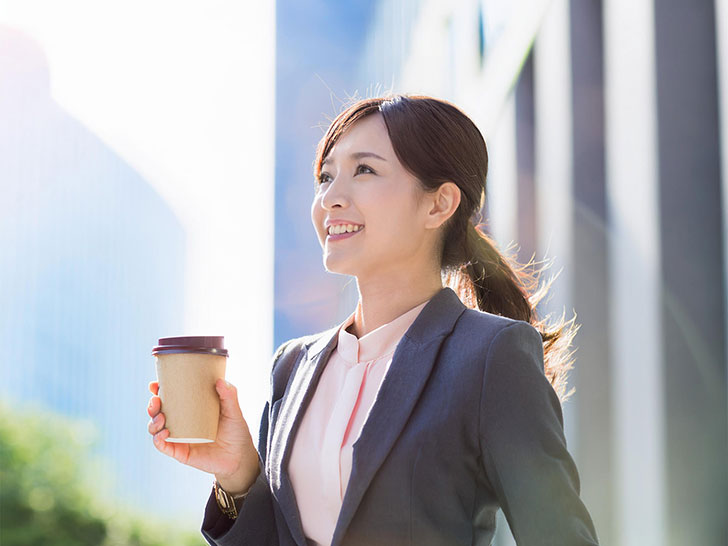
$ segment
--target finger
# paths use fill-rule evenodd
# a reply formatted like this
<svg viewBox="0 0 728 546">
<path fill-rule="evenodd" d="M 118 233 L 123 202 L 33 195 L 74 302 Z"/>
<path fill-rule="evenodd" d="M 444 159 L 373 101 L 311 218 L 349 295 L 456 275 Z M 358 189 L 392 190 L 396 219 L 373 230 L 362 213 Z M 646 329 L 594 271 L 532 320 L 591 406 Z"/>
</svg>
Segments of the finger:
<svg viewBox="0 0 728 546">
<path fill-rule="evenodd" d="M 160 431 L 164 428 L 165 422 L 164 414 L 158 413 L 154 418 L 149 421 L 148 427 L 148 431 L 153 435 Z"/>
<path fill-rule="evenodd" d="M 215 386 L 220 398 L 220 404 L 221 416 L 227 418 L 239 420 L 242 419 L 242 413 L 239 404 L 237 394 L 237 390 L 235 386 L 221 378 L 216 381 Z"/>
<path fill-rule="evenodd" d="M 164 454 L 169 456 L 173 456 L 174 449 L 174 445 L 165 441 L 165 440 L 169 435 L 169 429 L 163 429 L 153 435 L 153 442 L 155 446 L 158 450 Z"/>
<path fill-rule="evenodd" d="M 154 435 L 153 440 L 155 447 L 162 453 L 171 457 L 184 464 L 188 464 L 190 452 L 190 444 L 167 442 L 164 440 L 169 437 L 169 429 L 164 429 Z"/>
<path fill-rule="evenodd" d="M 150 417 L 154 418 L 161 410 L 161 399 L 157 396 L 152 396 L 147 407 L 147 411 Z"/>
<path fill-rule="evenodd" d="M 158 381 L 150 381 L 148 387 L 149 389 L 152 394 L 157 395 L 158 395 L 159 385 Z"/>
</svg>

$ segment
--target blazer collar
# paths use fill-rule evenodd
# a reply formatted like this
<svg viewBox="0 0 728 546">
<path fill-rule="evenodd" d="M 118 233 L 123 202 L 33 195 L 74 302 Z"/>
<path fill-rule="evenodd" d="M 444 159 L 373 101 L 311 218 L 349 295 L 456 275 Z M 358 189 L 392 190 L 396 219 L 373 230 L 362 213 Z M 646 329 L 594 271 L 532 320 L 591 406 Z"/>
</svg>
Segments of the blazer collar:
<svg viewBox="0 0 728 546">
<path fill-rule="evenodd" d="M 382 383 L 374 405 L 358 439 L 353 446 L 352 470 L 333 537 L 332 546 L 340 544 L 366 490 L 402 431 L 432 370 L 440 346 L 466 308 L 452 289 L 447 286 L 432 297 L 406 332 L 397 346 L 389 370 Z M 272 432 L 272 438 L 266 466 L 272 491 L 279 503 L 296 542 L 304 546 L 306 542 L 287 468 L 296 432 L 323 370 L 338 341 L 338 327 L 325 331 L 309 346 L 304 346 L 304 353 L 282 400 L 277 422 Z"/>
</svg>

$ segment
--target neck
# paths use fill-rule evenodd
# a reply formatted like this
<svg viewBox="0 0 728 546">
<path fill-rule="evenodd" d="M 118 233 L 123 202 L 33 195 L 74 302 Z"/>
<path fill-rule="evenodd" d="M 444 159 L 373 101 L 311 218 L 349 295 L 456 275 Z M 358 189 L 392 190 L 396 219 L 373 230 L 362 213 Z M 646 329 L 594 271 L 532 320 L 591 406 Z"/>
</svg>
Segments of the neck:
<svg viewBox="0 0 728 546">
<path fill-rule="evenodd" d="M 359 301 L 355 313 L 354 322 L 348 331 L 360 338 L 383 325 L 388 323 L 410 310 L 427 301 L 440 291 L 444 287 L 438 270 L 436 274 L 430 273 L 417 277 L 408 272 L 400 276 L 395 274 L 381 275 L 376 279 L 364 281 L 358 277 Z"/>
</svg>

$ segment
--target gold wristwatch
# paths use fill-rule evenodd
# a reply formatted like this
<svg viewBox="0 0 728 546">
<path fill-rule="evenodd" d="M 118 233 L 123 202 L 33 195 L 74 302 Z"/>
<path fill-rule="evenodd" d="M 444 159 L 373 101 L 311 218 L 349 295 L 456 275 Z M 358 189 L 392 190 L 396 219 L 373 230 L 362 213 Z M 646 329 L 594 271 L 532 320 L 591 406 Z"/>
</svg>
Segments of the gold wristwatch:
<svg viewBox="0 0 728 546">
<path fill-rule="evenodd" d="M 248 495 L 249 491 L 239 494 L 233 496 L 221 487 L 217 480 L 215 480 L 213 485 L 216 501 L 221 511 L 231 519 L 236 519 L 238 515 L 237 506 L 236 508 L 235 500 L 243 499 Z"/>
</svg>

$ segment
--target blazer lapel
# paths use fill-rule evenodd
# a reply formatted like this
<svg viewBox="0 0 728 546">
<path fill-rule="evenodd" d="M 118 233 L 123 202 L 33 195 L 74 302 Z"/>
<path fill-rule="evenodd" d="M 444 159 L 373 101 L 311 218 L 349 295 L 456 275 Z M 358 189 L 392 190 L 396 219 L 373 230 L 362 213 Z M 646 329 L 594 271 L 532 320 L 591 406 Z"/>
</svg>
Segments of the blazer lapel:
<svg viewBox="0 0 728 546">
<path fill-rule="evenodd" d="M 274 496 L 277 500 L 295 540 L 299 545 L 306 546 L 306 541 L 294 493 L 287 468 L 295 435 L 302 418 L 315 390 L 318 381 L 330 355 L 336 346 L 338 339 L 338 326 L 323 333 L 311 347 L 304 347 L 305 354 L 301 357 L 299 365 L 293 370 L 289 386 L 283 396 L 272 436 L 266 467 L 270 486 Z"/>
<path fill-rule="evenodd" d="M 430 374 L 443 341 L 452 330 L 457 320 L 466 308 L 452 289 L 446 287 L 436 294 L 424 308 L 402 338 L 395 351 L 391 365 L 381 385 L 376 399 L 359 438 L 353 445 L 352 470 L 333 537 L 332 546 L 339 545 L 360 503 L 376 472 L 385 460 L 408 420 Z"/>
</svg>

